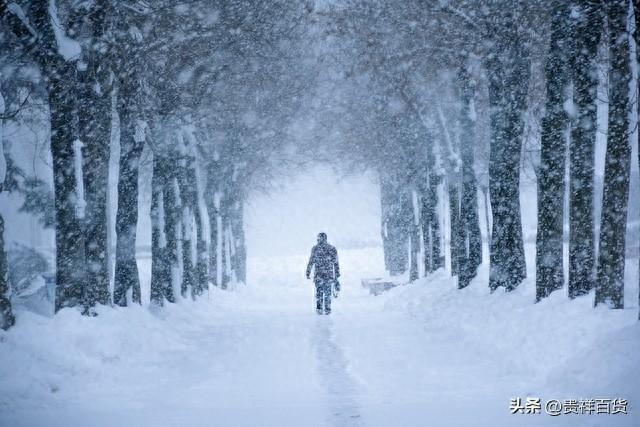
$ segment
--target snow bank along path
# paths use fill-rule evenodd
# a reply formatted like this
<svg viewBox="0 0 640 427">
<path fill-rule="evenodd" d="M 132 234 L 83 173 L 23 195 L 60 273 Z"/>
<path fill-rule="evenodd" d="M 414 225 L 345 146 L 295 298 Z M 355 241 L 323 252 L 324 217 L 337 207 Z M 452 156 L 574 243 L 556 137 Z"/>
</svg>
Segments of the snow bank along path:
<svg viewBox="0 0 640 427">
<path fill-rule="evenodd" d="M 0 426 L 391 426 L 602 425 L 639 426 L 640 422 L 640 328 L 635 318 L 637 308 L 619 311 L 592 310 L 590 296 L 569 303 L 560 292 L 541 304 L 533 305 L 533 284 L 530 280 L 512 294 L 487 292 L 485 267 L 471 287 L 459 292 L 444 272 L 373 298 L 360 289 L 359 278 L 377 273 L 372 266 L 379 265 L 379 251 L 365 250 L 341 253 L 344 270 L 343 290 L 330 317 L 314 314 L 312 283 L 302 279 L 305 256 L 251 261 L 252 284 L 227 293 L 213 289 L 208 300 L 184 302 L 157 311 L 144 307 L 102 309 L 98 318 L 85 318 L 74 310 L 64 310 L 52 319 L 21 311 L 16 328 L 0 334 Z M 627 398 L 629 415 L 578 416 L 510 415 L 509 399 L 534 395 L 543 399 Z"/>
</svg>

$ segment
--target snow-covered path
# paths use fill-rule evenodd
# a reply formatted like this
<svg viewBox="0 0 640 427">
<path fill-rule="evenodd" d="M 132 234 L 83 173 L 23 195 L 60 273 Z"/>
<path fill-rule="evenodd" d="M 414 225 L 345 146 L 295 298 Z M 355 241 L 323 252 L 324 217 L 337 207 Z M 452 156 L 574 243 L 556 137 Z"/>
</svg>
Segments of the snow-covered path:
<svg viewBox="0 0 640 427">
<path fill-rule="evenodd" d="M 67 309 L 51 319 L 23 312 L 17 327 L 0 338 L 0 425 L 99 426 L 349 426 L 638 425 L 638 384 L 627 379 L 639 377 L 640 367 L 636 356 L 640 347 L 640 331 L 632 311 L 592 311 L 587 300 L 568 303 L 562 295 L 543 305 L 532 305 L 528 289 L 508 295 L 490 295 L 483 286 L 457 292 L 445 274 L 374 297 L 360 288 L 359 277 L 374 274 L 366 265 L 377 265 L 376 253 L 343 256 L 343 264 L 356 267 L 346 271 L 341 294 L 331 316 L 318 316 L 313 309 L 313 284 L 299 278 L 305 257 L 290 257 L 285 261 L 264 260 L 253 262 L 253 284 L 229 292 L 213 291 L 209 300 L 182 303 L 157 312 L 145 307 L 105 310 L 94 320 Z M 544 398 L 624 397 L 630 400 L 629 416 L 509 415 L 509 398 L 533 396 Z M 607 362 L 605 375 L 584 374 Z M 543 329 L 555 323 L 569 328 L 567 333 Z M 604 342 L 597 335 L 605 329 L 610 329 Z M 566 344 L 557 338 L 567 335 Z"/>
</svg>

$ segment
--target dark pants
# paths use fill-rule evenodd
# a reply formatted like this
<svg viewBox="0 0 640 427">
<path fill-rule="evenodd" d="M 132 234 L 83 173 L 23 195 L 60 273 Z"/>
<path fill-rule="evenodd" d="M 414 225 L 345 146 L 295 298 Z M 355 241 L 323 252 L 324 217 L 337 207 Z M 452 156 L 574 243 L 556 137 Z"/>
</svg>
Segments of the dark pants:
<svg viewBox="0 0 640 427">
<path fill-rule="evenodd" d="M 332 280 L 327 279 L 315 278 L 316 294 L 316 309 L 319 314 L 323 312 L 328 315 L 331 311 L 331 304 Z"/>
</svg>

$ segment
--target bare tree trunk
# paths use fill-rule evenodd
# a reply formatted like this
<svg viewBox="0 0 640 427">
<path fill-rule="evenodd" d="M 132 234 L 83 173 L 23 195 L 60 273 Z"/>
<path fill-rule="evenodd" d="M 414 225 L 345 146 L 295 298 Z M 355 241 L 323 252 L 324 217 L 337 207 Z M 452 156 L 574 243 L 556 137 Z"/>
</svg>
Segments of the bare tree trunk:
<svg viewBox="0 0 640 427">
<path fill-rule="evenodd" d="M 244 228 L 244 216 L 243 201 L 240 199 L 235 201 L 232 220 L 235 252 L 235 264 L 234 269 L 236 273 L 237 280 L 242 283 L 246 283 L 246 246 Z"/>
<path fill-rule="evenodd" d="M 386 239 L 386 252 L 385 256 L 387 260 L 389 273 L 393 276 L 401 275 L 405 273 L 409 267 L 409 242 L 413 220 L 413 210 L 407 186 L 396 176 L 381 176 L 381 190 L 383 193 L 383 205 L 384 217 L 383 229 Z"/>
<path fill-rule="evenodd" d="M 9 289 L 7 280 L 8 272 L 8 266 L 6 254 L 4 248 L 4 220 L 1 214 L 0 216 L 0 328 L 6 330 L 15 324 L 15 318 L 12 311 L 11 303 L 7 294 Z M 2 191 L 2 187 L 0 184 L 0 192 Z M 0 144 L 0 150 L 2 147 Z"/>
<path fill-rule="evenodd" d="M 410 213 L 405 199 L 406 195 L 401 195 L 390 223 L 388 229 L 390 236 L 391 248 L 390 259 L 391 267 L 390 274 L 394 276 L 404 274 L 407 270 L 409 266 L 409 248 L 410 226 L 408 217 Z"/>
<path fill-rule="evenodd" d="M 140 285 L 136 257 L 136 233 L 138 217 L 138 179 L 140 159 L 144 144 L 140 121 L 137 116 L 137 106 L 134 100 L 137 92 L 134 88 L 136 83 L 130 82 L 119 87 L 121 100 L 119 104 L 120 130 L 120 155 L 118 189 L 118 204 L 116 218 L 116 231 L 117 235 L 114 292 L 114 303 L 121 306 L 127 306 L 126 292 L 130 289 L 132 290 L 132 301 L 141 304 Z"/>
<path fill-rule="evenodd" d="M 178 185 L 175 176 L 175 172 L 170 164 L 167 164 L 165 179 L 163 180 L 164 188 L 164 195 L 165 233 L 167 240 L 167 255 L 169 260 L 170 278 L 170 284 L 165 291 L 165 296 L 171 302 L 175 302 L 175 297 L 182 285 L 181 276 L 179 254 L 179 245 L 181 234 L 181 212 Z M 171 300 L 166 296 L 170 294 Z M 167 162 L 172 161 L 167 158 Z"/>
<path fill-rule="evenodd" d="M 13 314 L 10 300 L 8 294 L 9 289 L 8 278 L 8 264 L 5 250 L 4 233 L 4 219 L 0 213 L 0 328 L 6 330 L 15 323 L 15 318 Z M 4 132 L 4 123 L 3 116 L 5 113 L 5 102 L 0 88 L 0 194 L 2 194 L 6 177 L 7 170 L 7 165 L 4 153 L 4 146 L 3 142 Z"/>
<path fill-rule="evenodd" d="M 608 6 L 608 21 L 610 32 L 609 112 L 601 226 L 600 231 L 600 246 L 598 262 L 595 305 L 604 304 L 620 309 L 624 307 L 624 289 L 625 243 L 630 173 L 630 160 L 631 148 L 629 142 L 629 82 L 631 74 L 628 39 L 626 29 L 628 3 L 624 0 L 611 0 Z"/>
<path fill-rule="evenodd" d="M 640 64 L 640 0 L 634 0 L 633 2 L 635 21 L 635 29 L 634 36 L 636 47 L 636 61 Z M 638 146 L 638 164 L 640 168 L 640 133 L 638 133 L 638 138 L 637 142 Z M 639 285 L 638 303 L 639 309 L 638 314 L 638 318 L 640 321 L 640 287 Z M 640 102 L 636 99 L 636 107 L 639 118 L 640 116 Z M 640 82 L 637 82 L 637 88 L 640 94 Z M 638 266 L 640 272 L 640 255 L 639 257 Z M 640 273 L 639 275 L 639 281 L 640 279 Z"/>
<path fill-rule="evenodd" d="M 431 142 L 427 150 L 427 160 L 426 165 L 427 169 L 426 180 L 423 180 L 423 184 L 421 202 L 421 218 L 423 238 L 425 273 L 434 271 L 440 268 L 444 265 L 444 261 L 441 255 L 441 245 L 439 221 L 437 213 L 438 197 L 438 187 L 440 179 L 435 170 L 435 160 L 433 152 L 433 143 Z"/>
<path fill-rule="evenodd" d="M 92 4 L 89 13 L 83 16 L 88 20 L 86 24 L 93 36 L 85 59 L 88 64 L 86 68 L 78 70 L 80 93 L 82 100 L 91 107 L 78 109 L 78 121 L 80 140 L 85 144 L 83 163 L 84 182 L 86 205 L 85 234 L 85 248 L 87 264 L 87 310 L 96 304 L 106 304 L 110 303 L 109 276 L 107 210 L 108 172 L 111 133 L 111 85 L 108 83 L 111 71 L 109 66 L 112 59 L 109 50 L 103 52 L 102 46 L 107 45 L 107 15 L 112 12 L 107 0 L 98 0 Z"/>
<path fill-rule="evenodd" d="M 418 258 L 420 249 L 420 232 L 419 223 L 416 222 L 414 217 L 411 224 L 410 241 L 410 275 L 409 277 L 410 281 L 418 280 L 419 276 Z M 413 215 L 419 215 L 415 210 Z M 417 208 L 414 206 L 414 210 Z"/>
<path fill-rule="evenodd" d="M 172 281 L 172 268 L 175 256 L 168 241 L 175 241 L 175 232 L 172 226 L 172 210 L 167 208 L 171 203 L 171 192 L 166 191 L 171 184 L 168 161 L 161 153 L 154 153 L 153 164 L 151 217 L 152 225 L 152 260 L 151 283 L 151 302 L 157 305 L 163 305 L 165 300 L 175 303 Z M 171 240 L 170 236 L 174 236 Z"/>
<path fill-rule="evenodd" d="M 229 212 L 230 196 L 228 193 L 228 188 L 224 187 L 220 192 L 221 193 L 220 206 L 220 223 L 221 225 L 219 231 L 221 235 L 222 244 L 221 245 L 221 289 L 227 289 L 228 285 L 232 278 L 232 272 L 231 251 L 229 235 L 229 230 L 230 226 L 229 221 Z M 224 182 L 229 182 L 225 180 Z"/>
<path fill-rule="evenodd" d="M 167 244 L 164 226 L 165 220 L 163 201 L 163 193 L 159 167 L 158 154 L 154 154 L 153 165 L 152 190 L 152 194 L 150 214 L 152 229 L 152 249 L 151 247 L 152 256 L 150 294 L 151 303 L 160 306 L 164 305 L 164 299 L 163 290 L 170 282 L 169 264 L 166 257 Z"/>
<path fill-rule="evenodd" d="M 206 193 L 204 197 L 207 208 L 207 212 L 209 224 L 209 280 L 214 286 L 218 286 L 218 239 L 219 241 L 218 226 L 219 212 L 218 186 L 216 178 L 217 169 L 216 165 L 210 165 L 207 172 L 207 178 Z"/>
<path fill-rule="evenodd" d="M 74 132 L 72 128 L 75 114 L 74 108 L 75 100 L 71 92 L 70 81 L 73 81 L 73 63 L 60 62 L 49 74 L 49 103 L 51 122 L 51 148 L 53 163 L 54 195 L 56 216 L 56 294 L 55 311 L 68 307 L 84 304 L 86 299 L 85 288 L 85 250 L 84 235 L 78 208 L 78 195 L 76 191 L 74 144 Z"/>
<path fill-rule="evenodd" d="M 433 255 L 431 239 L 431 231 L 430 202 L 428 191 L 428 183 L 423 183 L 420 200 L 421 206 L 420 213 L 421 211 L 421 219 L 420 221 L 422 230 L 423 256 L 423 262 L 425 275 L 433 271 Z"/>
<path fill-rule="evenodd" d="M 586 294 L 593 288 L 595 259 L 594 254 L 595 244 L 594 209 L 594 153 L 597 127 L 596 100 L 597 95 L 598 73 L 595 61 L 601 32 L 603 27 L 602 3 L 594 0 L 575 0 L 572 5 L 572 35 L 576 41 L 572 51 L 570 67 L 574 93 L 573 100 L 576 112 L 572 119 L 569 152 L 570 185 L 569 190 L 569 260 L 568 293 L 570 298 Z"/>
<path fill-rule="evenodd" d="M 492 232 L 491 229 L 490 206 L 490 198 L 487 186 L 482 186 L 481 191 L 483 195 L 484 205 L 484 210 L 485 224 L 486 234 L 488 242 L 488 246 L 491 247 L 491 236 Z"/>
<path fill-rule="evenodd" d="M 78 71 L 79 80 L 80 98 L 90 107 L 78 109 L 78 123 L 80 139 L 84 145 L 83 168 L 86 205 L 85 234 L 85 248 L 88 274 L 87 279 L 87 303 L 89 307 L 99 304 L 106 304 L 110 303 L 109 282 L 107 210 L 108 173 L 110 146 L 111 114 L 111 89 L 108 83 L 110 71 L 107 66 L 110 57 L 98 54 L 98 46 L 104 42 L 106 5 L 101 1 L 94 4 L 88 16 L 94 37 L 87 57 L 88 67 Z"/>
<path fill-rule="evenodd" d="M 110 126 L 110 98 L 108 93 L 104 96 L 97 94 L 90 98 L 92 108 L 79 110 L 79 120 L 81 139 L 85 144 L 84 155 L 84 182 L 86 203 L 85 236 L 85 247 L 88 273 L 87 282 L 88 303 L 90 307 L 97 303 L 106 304 L 110 303 L 107 234 L 107 202 Z M 85 82 L 86 93 L 93 90 L 95 82 Z"/>
<path fill-rule="evenodd" d="M 470 281 L 476 276 L 478 268 L 482 261 L 482 244 L 479 221 L 476 178 L 474 170 L 475 122 L 472 111 L 474 107 L 474 87 L 468 72 L 466 62 L 461 67 L 458 77 L 462 102 L 462 109 L 460 119 L 461 138 L 460 143 L 461 171 L 461 184 L 459 218 L 460 223 L 458 241 L 459 246 L 458 255 L 458 265 L 459 269 L 458 282 L 458 287 L 463 288 L 469 285 Z"/>
<path fill-rule="evenodd" d="M 180 141 L 179 146 L 183 149 L 180 155 L 177 174 L 180 197 L 182 236 L 182 254 L 183 272 L 181 288 L 182 297 L 186 297 L 190 290 L 192 298 L 201 293 L 197 288 L 193 258 L 193 239 L 194 235 L 193 224 L 194 220 L 193 215 L 193 210 L 196 200 L 195 188 L 190 185 L 189 180 L 189 170 L 193 167 L 192 162 L 196 161 L 187 154 L 182 135 L 177 136 Z"/>
<path fill-rule="evenodd" d="M 196 244 L 196 254 L 195 279 L 197 296 L 201 295 L 208 286 L 208 257 L 204 227 L 204 221 L 200 207 L 200 182 L 196 170 L 196 160 L 194 157 L 193 162 L 193 166 L 189 171 L 189 180 L 195 191 L 195 197 L 193 211 L 196 229 L 195 228 Z"/>
<path fill-rule="evenodd" d="M 494 52 L 487 61 L 489 80 L 489 94 L 491 109 L 491 141 L 489 171 L 489 179 L 493 224 L 490 254 L 490 287 L 492 291 L 501 286 L 508 291 L 515 289 L 526 276 L 526 270 L 522 232 L 519 189 L 520 158 L 524 125 L 522 115 L 525 108 L 530 70 L 530 63 L 527 50 L 521 37 L 511 11 L 506 11 L 505 20 L 496 27 Z"/>
<path fill-rule="evenodd" d="M 462 248 L 459 239 L 460 236 L 459 231 L 461 225 L 459 223 L 459 216 L 460 206 L 458 188 L 457 184 L 454 179 L 453 174 L 449 174 L 447 182 L 448 193 L 450 226 L 449 232 L 450 246 L 451 274 L 455 276 L 459 273 L 458 263 L 460 256 L 459 252 Z"/>
<path fill-rule="evenodd" d="M 30 26 L 19 16 L 24 13 L 20 6 L 13 4 L 10 11 L 6 2 L 0 1 L 0 15 L 14 34 L 21 42 L 26 50 L 32 54 L 39 65 L 47 87 L 50 118 L 51 150 L 53 165 L 54 204 L 55 213 L 56 283 L 55 312 L 62 308 L 83 304 L 86 299 L 85 286 L 85 269 L 84 236 L 77 190 L 76 174 L 77 170 L 74 153 L 74 141 L 77 137 L 77 130 L 74 126 L 76 116 L 77 96 L 72 92 L 76 66 L 74 62 L 63 60 L 57 50 L 57 44 L 47 2 L 36 2 L 31 9 L 34 15 Z"/>
<path fill-rule="evenodd" d="M 388 226 L 390 218 L 390 200 L 389 202 L 390 192 L 389 185 L 386 180 L 381 177 L 380 180 L 380 189 L 381 211 L 381 236 L 383 247 L 384 262 L 386 271 L 390 271 L 391 267 L 390 254 L 391 250 Z"/>
<path fill-rule="evenodd" d="M 538 223 L 536 247 L 536 302 L 548 296 L 554 291 L 562 288 L 564 283 L 563 260 L 563 218 L 566 139 L 565 134 L 569 124 L 567 115 L 564 110 L 565 95 L 568 81 L 567 58 L 568 51 L 566 31 L 569 24 L 569 12 L 568 3 L 561 2 L 553 13 L 550 44 L 545 69 L 547 83 L 545 115 L 542 122 L 540 167 L 538 173 Z"/>
<path fill-rule="evenodd" d="M 221 289 L 227 289 L 232 279 L 233 269 L 232 271 L 231 248 L 231 243 L 229 237 L 229 222 L 224 220 L 224 216 L 221 215 L 222 219 L 221 224 L 220 231 L 222 239 L 221 252 Z"/>
</svg>

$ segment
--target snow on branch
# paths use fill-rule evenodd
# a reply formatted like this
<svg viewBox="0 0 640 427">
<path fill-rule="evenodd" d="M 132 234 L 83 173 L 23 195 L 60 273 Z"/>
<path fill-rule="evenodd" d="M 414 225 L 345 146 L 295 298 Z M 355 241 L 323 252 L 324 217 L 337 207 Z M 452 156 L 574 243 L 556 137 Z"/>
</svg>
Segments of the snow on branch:
<svg viewBox="0 0 640 427">
<path fill-rule="evenodd" d="M 37 32 L 35 30 L 31 25 L 24 11 L 21 6 L 14 2 L 7 4 L 7 10 L 19 19 L 23 25 L 29 32 L 33 37 L 37 36 Z"/>
<path fill-rule="evenodd" d="M 460 159 L 455 152 L 453 146 L 453 141 L 448 128 L 444 114 L 440 105 L 438 105 L 437 109 L 438 117 L 441 127 L 442 133 L 446 142 L 449 159 L 453 168 L 455 172 L 458 172 L 461 164 L 461 160 Z"/>
<path fill-rule="evenodd" d="M 134 139 L 137 143 L 141 143 L 145 141 L 146 140 L 146 136 L 149 131 L 149 127 L 146 121 L 145 120 L 141 120 L 137 119 L 136 122 L 134 135 Z"/>
<path fill-rule="evenodd" d="M 53 29 L 57 44 L 58 52 L 66 61 L 70 61 L 79 59 L 81 52 L 81 47 L 79 43 L 67 36 L 66 31 L 62 26 L 58 17 L 55 0 L 50 0 L 49 5 L 49 12 Z"/>
</svg>

